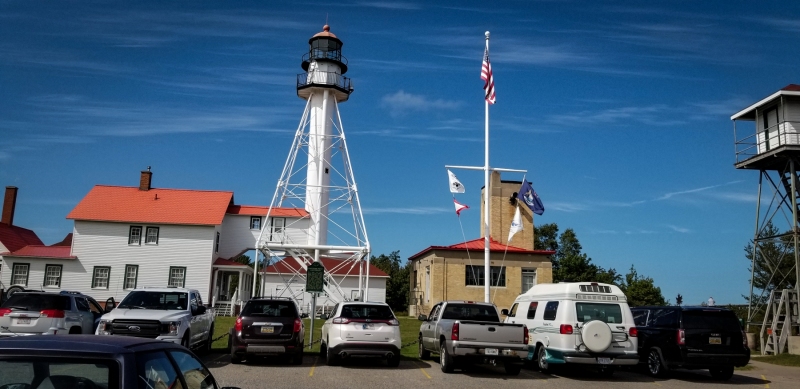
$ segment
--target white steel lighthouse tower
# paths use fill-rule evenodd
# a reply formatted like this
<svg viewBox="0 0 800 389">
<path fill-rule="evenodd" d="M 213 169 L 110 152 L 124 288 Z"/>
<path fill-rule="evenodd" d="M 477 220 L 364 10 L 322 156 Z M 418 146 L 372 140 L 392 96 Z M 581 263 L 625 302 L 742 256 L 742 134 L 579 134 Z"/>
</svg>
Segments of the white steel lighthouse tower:
<svg viewBox="0 0 800 389">
<path fill-rule="evenodd" d="M 370 248 L 338 106 L 342 102 L 347 101 L 353 90 L 350 79 L 344 75 L 347 71 L 347 59 L 341 54 L 342 42 L 325 24 L 323 30 L 309 39 L 309 50 L 302 58 L 301 67 L 305 72 L 297 75 L 297 95 L 307 102 L 291 148 L 265 220 L 270 221 L 262 226 L 257 246 L 272 267 L 286 273 L 281 275 L 289 291 L 291 284 L 305 284 L 306 268 L 314 262 L 325 261 L 325 292 L 327 299 L 337 303 L 357 298 L 366 300 L 368 293 L 368 265 Z M 286 208 L 306 211 L 300 218 L 286 219 L 285 226 L 275 222 L 271 215 L 286 212 Z M 358 275 L 358 294 L 342 286 L 344 279 L 352 279 Z M 297 295 L 286 296 L 297 300 Z"/>
</svg>

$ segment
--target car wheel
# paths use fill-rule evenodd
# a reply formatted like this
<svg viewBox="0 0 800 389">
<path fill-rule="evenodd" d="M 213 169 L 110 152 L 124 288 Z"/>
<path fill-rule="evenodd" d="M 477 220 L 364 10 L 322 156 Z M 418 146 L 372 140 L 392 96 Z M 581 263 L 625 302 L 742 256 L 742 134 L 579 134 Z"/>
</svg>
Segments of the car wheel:
<svg viewBox="0 0 800 389">
<path fill-rule="evenodd" d="M 338 356 L 335 355 L 330 349 L 326 347 L 325 358 L 326 356 L 326 364 L 330 366 L 334 366 L 338 364 Z"/>
<path fill-rule="evenodd" d="M 301 365 L 303 364 L 304 348 L 304 344 L 301 344 L 298 351 L 293 355 L 292 360 L 292 364 L 295 365 Z"/>
<path fill-rule="evenodd" d="M 734 370 L 734 366 L 727 366 L 723 367 L 709 368 L 709 372 L 714 379 L 721 380 L 728 380 L 732 377 Z"/>
<path fill-rule="evenodd" d="M 654 377 L 661 377 L 665 375 L 667 371 L 667 369 L 662 362 L 661 355 L 657 349 L 653 348 L 650 351 L 648 355 L 647 365 L 649 374 Z"/>
<path fill-rule="evenodd" d="M 400 355 L 393 355 L 392 357 L 388 358 L 387 359 L 387 366 L 392 367 L 398 367 L 400 363 Z"/>
<path fill-rule="evenodd" d="M 68 333 L 71 334 L 81 334 L 82 332 L 82 328 L 80 327 L 71 327 Z"/>
<path fill-rule="evenodd" d="M 522 368 L 522 364 L 518 363 L 506 362 L 504 364 L 504 368 L 507 375 L 514 376 L 518 376 Z"/>
<path fill-rule="evenodd" d="M 430 358 L 430 351 L 426 350 L 423 346 L 422 340 L 421 336 L 418 340 L 418 358 L 421 360 L 426 360 Z"/>
<path fill-rule="evenodd" d="M 615 368 L 610 366 L 605 366 L 607 367 L 601 367 L 599 370 L 599 374 L 600 376 L 605 378 L 609 378 L 613 376 L 615 371 Z"/>
<path fill-rule="evenodd" d="M 23 287 L 19 286 L 12 286 L 6 290 L 5 294 L 5 298 L 7 299 L 17 292 L 23 291 L 25 290 Z"/>
<path fill-rule="evenodd" d="M 540 345 L 538 349 L 537 356 L 538 365 L 540 372 L 545 373 L 549 373 L 550 369 L 549 363 L 546 360 L 546 353 L 544 345 Z"/>
<path fill-rule="evenodd" d="M 446 348 L 446 342 L 442 341 L 440 345 L 440 367 L 442 372 L 447 373 L 452 373 L 454 370 L 454 360 L 452 356 L 450 356 Z"/>
<path fill-rule="evenodd" d="M 190 348 L 190 335 L 188 331 L 187 331 L 181 341 L 181 345 L 188 349 Z"/>
<path fill-rule="evenodd" d="M 209 329 L 209 333 L 206 341 L 203 347 L 202 352 L 207 354 L 211 352 L 213 340 L 214 330 L 213 324 Z"/>
</svg>

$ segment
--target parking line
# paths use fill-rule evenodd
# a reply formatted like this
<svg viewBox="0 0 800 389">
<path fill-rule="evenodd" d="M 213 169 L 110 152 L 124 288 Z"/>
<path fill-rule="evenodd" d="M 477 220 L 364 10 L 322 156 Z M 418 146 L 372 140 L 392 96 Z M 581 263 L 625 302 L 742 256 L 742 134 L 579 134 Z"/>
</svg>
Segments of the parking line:
<svg viewBox="0 0 800 389">
<path fill-rule="evenodd" d="M 766 377 L 763 375 L 761 375 L 761 377 L 764 382 L 764 388 L 770 389 L 768 388 L 770 387 L 768 382 L 767 381 Z"/>
<path fill-rule="evenodd" d="M 309 377 L 311 377 L 313 376 L 316 364 L 318 361 L 319 357 L 316 357 L 312 366 L 309 373 Z"/>
<path fill-rule="evenodd" d="M 424 375 L 429 379 L 433 378 L 425 371 L 423 367 L 415 362 L 415 364 L 417 364 Z"/>
</svg>

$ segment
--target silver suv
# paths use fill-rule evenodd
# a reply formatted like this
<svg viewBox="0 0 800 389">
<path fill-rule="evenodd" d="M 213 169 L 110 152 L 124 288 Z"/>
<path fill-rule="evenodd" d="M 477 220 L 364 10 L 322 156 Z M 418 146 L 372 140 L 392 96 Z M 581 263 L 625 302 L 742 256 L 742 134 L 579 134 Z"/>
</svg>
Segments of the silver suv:
<svg viewBox="0 0 800 389">
<path fill-rule="evenodd" d="M 0 337 L 45 334 L 93 334 L 100 318 L 105 311 L 92 297 L 76 292 L 65 291 L 57 292 L 24 291 L 15 293 L 6 300 L 0 308 Z"/>
<path fill-rule="evenodd" d="M 336 305 L 330 315 L 324 314 L 319 317 L 326 321 L 322 327 L 321 356 L 325 357 L 328 365 L 334 365 L 339 363 L 340 359 L 352 357 L 377 357 L 386 358 L 388 366 L 397 367 L 400 362 L 401 338 L 399 323 L 391 309 L 386 303 L 376 302 L 343 302 Z"/>
</svg>

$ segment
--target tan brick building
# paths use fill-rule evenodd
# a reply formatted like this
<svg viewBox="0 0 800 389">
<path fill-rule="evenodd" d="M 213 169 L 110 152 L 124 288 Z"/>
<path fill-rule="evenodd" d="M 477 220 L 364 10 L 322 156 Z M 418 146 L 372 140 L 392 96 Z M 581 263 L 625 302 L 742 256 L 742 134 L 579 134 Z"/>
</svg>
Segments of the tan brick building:
<svg viewBox="0 0 800 389">
<path fill-rule="evenodd" d="M 518 181 L 501 181 L 499 172 L 493 172 L 490 183 L 490 214 L 491 220 L 490 249 L 492 284 L 490 291 L 494 303 L 501 309 L 510 307 L 516 297 L 537 283 L 552 283 L 552 265 L 549 257 L 555 252 L 544 250 L 534 250 L 533 214 L 524 204 L 520 204 L 523 222 L 523 230 L 515 234 L 507 247 L 506 243 L 516 207 L 515 195 L 522 183 Z M 463 300 L 484 301 L 484 255 L 483 200 L 481 206 L 481 238 L 448 246 L 431 246 L 410 257 L 411 266 L 409 315 L 428 314 L 433 305 L 442 300 Z"/>
</svg>

